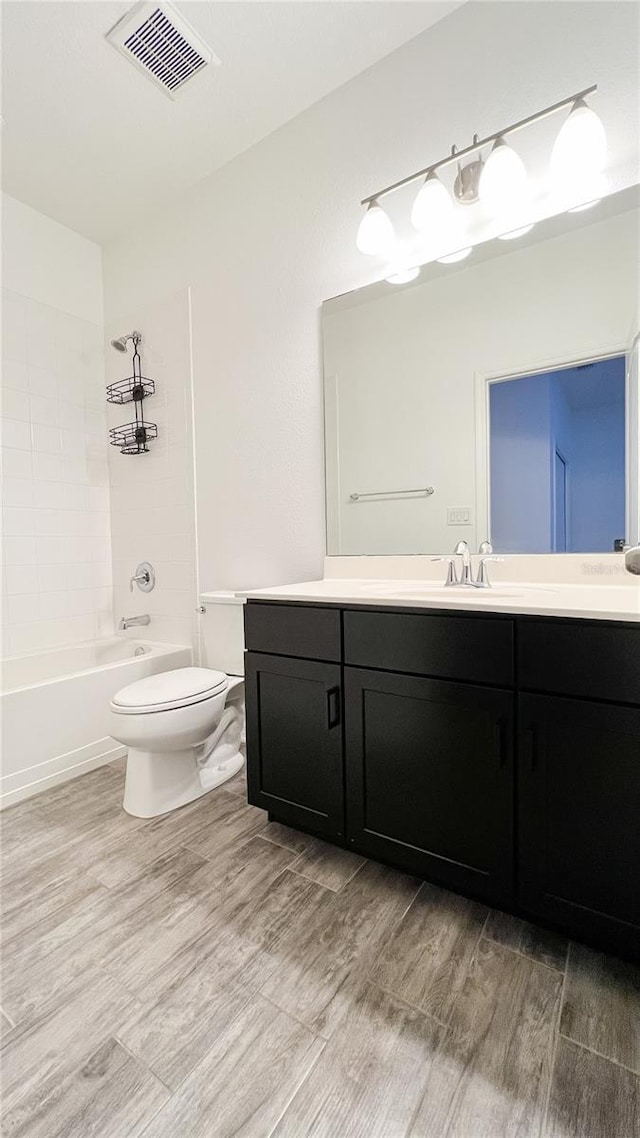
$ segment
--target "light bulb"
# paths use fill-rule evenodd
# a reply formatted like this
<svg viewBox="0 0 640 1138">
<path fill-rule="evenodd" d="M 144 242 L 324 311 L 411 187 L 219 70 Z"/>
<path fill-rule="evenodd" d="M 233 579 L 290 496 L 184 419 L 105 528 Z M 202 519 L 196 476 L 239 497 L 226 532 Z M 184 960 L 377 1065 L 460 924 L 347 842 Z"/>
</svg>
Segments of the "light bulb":
<svg viewBox="0 0 640 1138">
<path fill-rule="evenodd" d="M 413 204 L 411 216 L 411 221 L 414 227 L 421 232 L 430 231 L 437 232 L 443 225 L 447 226 L 452 223 L 455 207 L 450 195 L 433 170 L 428 176 L 418 193 Z"/>
<path fill-rule="evenodd" d="M 607 177 L 603 174 L 583 172 L 578 167 L 574 167 L 572 171 L 566 170 L 563 175 L 556 173 L 552 175 L 550 187 L 552 198 L 558 211 L 578 212 L 596 205 L 607 193 Z"/>
<path fill-rule="evenodd" d="M 420 268 L 416 266 L 415 267 L 398 270 L 398 271 L 385 278 L 388 283 L 395 284 L 402 284 L 407 283 L 417 278 L 420 272 Z"/>
<path fill-rule="evenodd" d="M 515 239 L 529 232 L 533 229 L 534 225 L 535 224 L 531 223 L 498 235 L 499 239 L 504 240 L 508 240 Z"/>
<path fill-rule="evenodd" d="M 357 237 L 357 247 L 359 251 L 367 255 L 384 255 L 389 253 L 395 241 L 395 235 L 392 222 L 386 213 L 374 199 L 369 205 L 359 227 Z"/>
<path fill-rule="evenodd" d="M 411 216 L 412 225 L 421 232 L 423 252 L 429 259 L 435 258 L 441 260 L 438 254 L 445 250 L 461 250 L 451 255 L 455 261 L 467 255 L 470 249 L 462 249 L 466 237 L 460 214 L 451 196 L 434 171 L 431 171 L 415 199 Z"/>
<path fill-rule="evenodd" d="M 571 207 L 568 211 L 570 213 L 576 213 L 588 210 L 594 207 L 599 204 L 602 199 L 600 198 L 595 198 L 582 204 Z"/>
<path fill-rule="evenodd" d="M 455 252 L 438 258 L 437 259 L 439 263 L 450 264 L 460 261 L 467 257 L 471 252 L 471 247 L 466 247 Z"/>
<path fill-rule="evenodd" d="M 524 164 L 517 152 L 505 142 L 503 138 L 498 138 L 482 170 L 478 189 L 479 197 L 484 206 L 493 214 L 509 213 L 528 197 L 528 178 Z"/>
<path fill-rule="evenodd" d="M 606 135 L 602 122 L 595 112 L 590 109 L 583 100 L 577 100 L 560 130 L 553 147 L 550 163 L 553 178 L 561 183 L 570 182 L 574 184 L 581 179 L 598 174 L 603 170 L 606 161 L 607 149 Z"/>
</svg>

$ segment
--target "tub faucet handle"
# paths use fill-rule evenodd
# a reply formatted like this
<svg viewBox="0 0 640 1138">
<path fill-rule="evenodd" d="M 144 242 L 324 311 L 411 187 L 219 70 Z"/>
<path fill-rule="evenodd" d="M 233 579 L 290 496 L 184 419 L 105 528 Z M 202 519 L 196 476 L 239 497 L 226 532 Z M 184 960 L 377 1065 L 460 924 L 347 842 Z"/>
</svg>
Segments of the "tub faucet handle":
<svg viewBox="0 0 640 1138">
<path fill-rule="evenodd" d="M 155 572 L 152 565 L 146 561 L 137 566 L 135 574 L 130 578 L 129 583 L 130 590 L 132 593 L 135 583 L 141 591 L 146 592 L 152 591 L 155 585 Z"/>
</svg>

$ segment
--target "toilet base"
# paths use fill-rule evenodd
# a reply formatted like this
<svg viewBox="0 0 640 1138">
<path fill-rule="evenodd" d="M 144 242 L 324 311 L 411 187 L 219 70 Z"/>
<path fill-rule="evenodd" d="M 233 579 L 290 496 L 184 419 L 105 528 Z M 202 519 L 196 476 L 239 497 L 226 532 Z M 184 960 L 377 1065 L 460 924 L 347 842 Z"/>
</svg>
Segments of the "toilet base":
<svg viewBox="0 0 640 1138">
<path fill-rule="evenodd" d="M 212 769 L 208 768 L 208 785 L 204 788 L 200 779 L 200 769 L 196 761 L 194 748 L 165 752 L 152 752 L 129 748 L 127 759 L 125 787 L 123 805 L 125 811 L 135 817 L 150 818 L 168 813 L 201 797 L 230 779 L 241 770 L 244 764 L 244 757 L 239 753 Z"/>
</svg>

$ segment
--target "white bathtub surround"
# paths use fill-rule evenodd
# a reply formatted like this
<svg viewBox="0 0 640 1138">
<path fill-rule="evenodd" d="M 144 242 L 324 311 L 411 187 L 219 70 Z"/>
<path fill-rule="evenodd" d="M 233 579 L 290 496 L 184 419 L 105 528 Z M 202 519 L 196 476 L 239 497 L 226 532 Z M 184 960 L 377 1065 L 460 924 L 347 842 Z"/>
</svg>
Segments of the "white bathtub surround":
<svg viewBox="0 0 640 1138">
<path fill-rule="evenodd" d="M 5 195 L 3 204 L 2 374 L 0 435 L 2 466 L 3 573 L 2 580 L 3 653 L 11 656 L 94 639 L 112 633 L 111 566 L 102 318 L 101 259 L 99 247 Z"/>
<path fill-rule="evenodd" d="M 108 447 L 115 618 L 150 613 L 150 634 L 156 641 L 191 644 L 197 650 L 197 605 L 191 366 L 189 290 L 183 290 L 149 307 L 137 309 L 107 329 L 106 342 L 134 328 L 141 330 L 142 374 L 154 380 L 157 392 L 144 403 L 144 418 L 158 424 L 158 439 L 149 441 L 149 453 L 137 456 L 125 456 L 115 447 Z M 131 374 L 131 349 L 126 355 L 108 347 L 106 358 L 107 383 L 112 383 Z M 156 573 L 156 585 L 151 593 L 130 592 L 129 581 L 140 561 L 150 561 Z M 132 404 L 108 406 L 108 423 L 111 427 L 133 419 Z M 135 637 L 135 628 L 128 635 Z"/>
<path fill-rule="evenodd" d="M 555 555 L 530 557 L 506 555 L 503 562 L 489 565 L 492 587 L 488 589 L 444 588 L 447 563 L 420 556 L 398 557 L 334 557 L 325 559 L 325 577 L 320 580 L 246 592 L 242 596 L 264 600 L 315 602 L 438 609 L 467 609 L 483 611 L 640 622 L 640 581 L 624 570 L 622 555 Z M 622 577 L 617 571 L 622 564 Z"/>
<path fill-rule="evenodd" d="M 31 656 L 4 660 L 2 667 L 2 768 L 0 780 L 0 808 L 6 807 L 126 754 L 124 748 L 110 737 L 109 703 L 116 691 L 138 679 L 175 668 L 188 666 L 191 662 L 191 648 L 114 637 L 92 643 Z"/>
</svg>

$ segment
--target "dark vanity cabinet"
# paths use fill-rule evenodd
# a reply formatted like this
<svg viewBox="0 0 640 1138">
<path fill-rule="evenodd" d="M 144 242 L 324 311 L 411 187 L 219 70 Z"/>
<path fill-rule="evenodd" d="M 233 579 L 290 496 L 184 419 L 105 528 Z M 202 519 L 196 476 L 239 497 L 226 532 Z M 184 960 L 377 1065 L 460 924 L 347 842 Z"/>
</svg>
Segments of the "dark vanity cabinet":
<svg viewBox="0 0 640 1138">
<path fill-rule="evenodd" d="M 262 604 L 252 606 L 246 618 L 246 646 L 245 670 L 247 717 L 247 752 L 252 756 L 247 766 L 249 800 L 286 824 L 303 827 L 332 840 L 344 837 L 343 708 L 341 654 L 341 615 L 339 610 Z"/>
<path fill-rule="evenodd" d="M 245 610 L 249 801 L 267 810 L 271 818 L 296 826 L 425 878 L 630 956 L 640 956 L 640 627 L 630 624 L 472 613 L 249 601 Z"/>
<path fill-rule="evenodd" d="M 344 614 L 345 766 L 349 842 L 359 849 L 438 882 L 496 902 L 509 900 L 513 893 L 512 825 L 513 765 L 513 623 L 510 619 L 481 621 L 443 615 L 345 610 Z"/>
<path fill-rule="evenodd" d="M 508 902 L 513 895 L 512 828 L 513 757 L 512 752 L 512 696 L 507 692 L 408 675 L 346 667 L 345 672 L 346 776 L 348 831 L 351 844 L 362 851 L 437 882 L 497 902 Z"/>
<path fill-rule="evenodd" d="M 340 665 L 248 652 L 246 664 L 246 701 L 251 710 L 247 717 L 247 745 L 251 758 L 248 768 L 249 801 L 261 807 L 288 824 L 308 828 L 329 838 L 343 836 L 344 819 L 341 669 Z"/>
<path fill-rule="evenodd" d="M 520 693 L 518 705 L 518 893 L 522 906 L 537 918 L 561 925 L 579 937 L 592 938 L 632 954 L 639 952 L 640 908 L 640 627 L 571 621 L 532 621 L 522 622 L 518 639 L 518 670 L 522 687 L 541 694 Z"/>
</svg>

